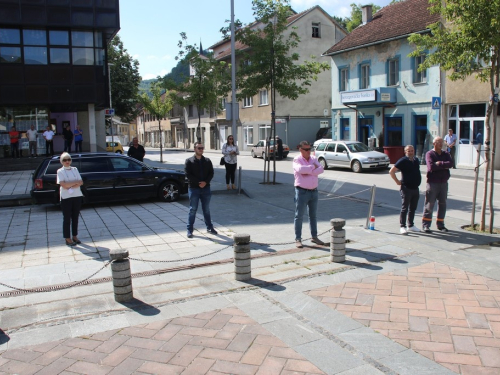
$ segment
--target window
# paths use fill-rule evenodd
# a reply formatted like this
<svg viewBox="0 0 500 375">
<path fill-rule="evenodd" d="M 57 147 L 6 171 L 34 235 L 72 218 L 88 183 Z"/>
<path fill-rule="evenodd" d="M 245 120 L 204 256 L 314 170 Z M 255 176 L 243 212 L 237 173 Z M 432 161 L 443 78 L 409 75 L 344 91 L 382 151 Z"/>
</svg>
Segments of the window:
<svg viewBox="0 0 500 375">
<path fill-rule="evenodd" d="M 49 31 L 49 41 L 50 45 L 62 45 L 66 46 L 69 45 L 69 32 L 67 31 L 58 31 L 53 30 Z"/>
<path fill-rule="evenodd" d="M 329 152 L 335 152 L 336 144 L 337 143 L 329 143 L 327 147 L 326 146 L 326 151 Z"/>
<path fill-rule="evenodd" d="M 385 146 L 402 146 L 402 126 L 403 122 L 402 117 L 386 117 L 386 139 Z"/>
<path fill-rule="evenodd" d="M 342 118 L 340 119 L 341 127 L 341 133 L 340 135 L 342 140 L 350 140 L 350 133 L 349 118 Z"/>
<path fill-rule="evenodd" d="M 261 90 L 259 96 L 260 101 L 260 105 L 268 105 L 268 93 L 267 89 L 265 90 Z"/>
<path fill-rule="evenodd" d="M 46 31 L 44 30 L 36 30 L 26 29 L 28 30 L 23 30 L 23 44 L 26 45 L 38 45 L 43 46 L 47 45 L 46 35 Z"/>
<path fill-rule="evenodd" d="M 346 152 L 347 154 L 347 149 L 345 145 L 341 144 L 337 144 L 337 147 L 336 152 L 338 153 L 342 153 Z"/>
<path fill-rule="evenodd" d="M 387 63 L 387 85 L 390 86 L 395 86 L 399 84 L 399 59 L 389 59 Z"/>
<path fill-rule="evenodd" d="M 253 127 L 251 126 L 248 126 L 244 127 L 244 141 L 246 145 L 251 144 L 253 144 Z"/>
<path fill-rule="evenodd" d="M 339 82 L 340 88 L 339 86 L 340 91 L 347 91 L 348 89 L 348 84 L 349 72 L 348 68 L 341 68 L 339 72 Z"/>
<path fill-rule="evenodd" d="M 0 46 L 0 63 L 20 63 L 22 62 L 21 57 L 21 48 L 19 47 L 12 47 Z"/>
<path fill-rule="evenodd" d="M 204 108 L 200 108 L 199 110 L 199 114 L 200 116 L 204 116 L 205 112 L 205 109 Z"/>
<path fill-rule="evenodd" d="M 225 98 L 222 99 L 222 104 L 223 110 L 226 110 L 227 99 Z"/>
<path fill-rule="evenodd" d="M 76 65 L 94 65 L 94 49 L 90 48 L 73 48 L 72 51 L 73 64 Z"/>
<path fill-rule="evenodd" d="M 253 105 L 253 97 L 246 97 L 244 98 L 244 102 L 243 106 L 246 107 L 252 107 Z"/>
<path fill-rule="evenodd" d="M 266 139 L 270 136 L 271 126 L 265 125 L 260 125 L 259 128 L 259 138 L 262 139 Z M 263 147 L 263 144 L 262 145 Z"/>
<path fill-rule="evenodd" d="M 73 46 L 86 47 L 93 47 L 93 33 L 88 31 L 72 31 L 71 35 L 72 43 Z"/>
<path fill-rule="evenodd" d="M 45 47 L 24 47 L 24 60 L 25 64 L 34 65 L 43 65 L 47 64 L 47 48 Z"/>
<path fill-rule="evenodd" d="M 321 37 L 320 30 L 320 23 L 312 23 L 312 37 L 315 38 L 319 38 Z"/>
<path fill-rule="evenodd" d="M 426 81 L 426 70 L 421 71 L 423 72 L 418 72 L 418 69 L 420 65 L 424 62 L 425 58 L 425 53 L 421 55 L 414 58 L 414 83 L 425 83 Z"/>
<path fill-rule="evenodd" d="M 20 30 L 16 29 L 6 29 L 0 28 L 0 43 L 3 44 L 20 44 Z"/>
<path fill-rule="evenodd" d="M 315 149 L 317 151 L 324 151 L 326 146 L 326 143 L 320 143 L 320 145 L 319 143 Z"/>
<path fill-rule="evenodd" d="M 50 62 L 53 64 L 69 64 L 70 62 L 69 49 L 65 48 L 50 48 Z"/>
<path fill-rule="evenodd" d="M 369 88 L 370 65 L 368 64 L 363 64 L 361 65 L 360 66 L 360 89 L 364 89 Z"/>
</svg>

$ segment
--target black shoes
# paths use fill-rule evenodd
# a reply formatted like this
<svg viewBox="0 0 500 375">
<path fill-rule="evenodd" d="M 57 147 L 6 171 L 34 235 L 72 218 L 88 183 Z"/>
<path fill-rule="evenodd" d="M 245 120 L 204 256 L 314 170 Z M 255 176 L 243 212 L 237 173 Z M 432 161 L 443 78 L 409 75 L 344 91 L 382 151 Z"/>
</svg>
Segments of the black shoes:
<svg viewBox="0 0 500 375">
<path fill-rule="evenodd" d="M 445 227 L 444 226 L 437 229 L 439 230 L 439 231 L 443 233 L 446 233 L 450 231 Z"/>
<path fill-rule="evenodd" d="M 212 229 L 208 229 L 207 232 L 208 233 L 215 235 L 219 234 L 218 233 L 214 228 L 210 228 Z"/>
<path fill-rule="evenodd" d="M 188 230 L 187 233 L 187 237 L 189 238 L 193 238 L 193 233 L 192 232 Z"/>
<path fill-rule="evenodd" d="M 428 233 L 432 233 L 431 229 L 427 226 L 423 226 L 422 228 L 423 232 Z"/>
</svg>

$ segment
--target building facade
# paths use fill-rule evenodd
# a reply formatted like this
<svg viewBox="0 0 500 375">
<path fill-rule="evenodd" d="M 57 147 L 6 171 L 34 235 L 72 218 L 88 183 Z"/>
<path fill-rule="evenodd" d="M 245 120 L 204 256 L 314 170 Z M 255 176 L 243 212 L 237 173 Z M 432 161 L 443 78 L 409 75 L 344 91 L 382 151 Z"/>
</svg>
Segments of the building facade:
<svg viewBox="0 0 500 375">
<path fill-rule="evenodd" d="M 83 131 L 83 151 L 105 151 L 105 120 L 104 109 L 108 108 L 109 98 L 109 85 L 107 55 L 106 50 L 108 44 L 120 28 L 119 13 L 119 0 L 0 0 L 0 144 L 9 144 L 8 131 L 14 124 L 20 132 L 25 132 L 33 124 L 38 131 L 38 154 L 45 152 L 45 142 L 41 134 L 49 125 L 55 133 L 54 148 L 57 153 L 63 150 L 62 128 L 69 124 L 73 131 L 78 123 Z M 24 136 L 21 140 L 21 148 L 25 147 L 27 140 Z"/>
</svg>

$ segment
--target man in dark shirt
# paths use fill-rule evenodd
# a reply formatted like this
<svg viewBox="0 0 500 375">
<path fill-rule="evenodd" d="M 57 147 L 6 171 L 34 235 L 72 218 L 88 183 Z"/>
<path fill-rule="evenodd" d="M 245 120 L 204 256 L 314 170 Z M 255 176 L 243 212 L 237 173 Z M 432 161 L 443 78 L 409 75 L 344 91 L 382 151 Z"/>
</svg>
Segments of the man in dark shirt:
<svg viewBox="0 0 500 375">
<path fill-rule="evenodd" d="M 127 153 L 127 155 L 139 161 L 143 162 L 143 159 L 146 153 L 144 148 L 142 145 L 138 144 L 138 138 L 134 136 L 133 140 L 133 144 L 129 149 Z"/>
<path fill-rule="evenodd" d="M 448 181 L 450 177 L 450 173 L 449 169 L 453 167 L 453 162 L 449 153 L 442 150 L 443 146 L 443 138 L 439 137 L 435 137 L 433 142 L 434 148 L 426 153 L 427 179 L 426 192 L 422 222 L 424 232 L 431 233 L 430 227 L 432 222 L 432 215 L 435 202 L 438 201 L 437 218 L 437 227 L 440 232 L 448 232 L 448 229 L 445 227 L 444 220 L 446 212 L 446 206 L 448 187 Z"/>
<path fill-rule="evenodd" d="M 63 129 L 64 145 L 64 152 L 72 153 L 71 152 L 71 147 L 73 140 L 73 133 L 71 130 L 70 125 L 65 125 L 67 126 Z"/>
<path fill-rule="evenodd" d="M 212 224 L 209 205 L 211 198 L 210 182 L 215 174 L 211 160 L 203 156 L 204 148 L 202 142 L 196 142 L 194 146 L 195 154 L 191 157 L 186 159 L 185 164 L 185 173 L 189 181 L 189 209 L 187 229 L 187 238 L 193 238 L 193 228 L 199 201 L 201 200 L 203 214 L 208 233 L 216 235 L 217 233 Z"/>
<path fill-rule="evenodd" d="M 420 165 L 418 158 L 415 157 L 414 147 L 411 145 L 407 145 L 404 150 L 406 155 L 397 161 L 391 169 L 389 173 L 392 178 L 400 187 L 400 193 L 402 200 L 402 206 L 400 216 L 400 233 L 404 235 L 408 234 L 408 231 L 419 232 L 421 231 L 414 224 L 414 218 L 419 199 L 419 188 L 421 181 Z M 400 181 L 396 176 L 396 172 L 400 171 L 402 176 Z M 408 230 L 406 227 L 406 222 L 408 216 Z"/>
<path fill-rule="evenodd" d="M 283 158 L 283 142 L 278 135 L 277 137 L 276 135 L 277 151 L 277 156 L 278 160 L 282 160 Z"/>
</svg>

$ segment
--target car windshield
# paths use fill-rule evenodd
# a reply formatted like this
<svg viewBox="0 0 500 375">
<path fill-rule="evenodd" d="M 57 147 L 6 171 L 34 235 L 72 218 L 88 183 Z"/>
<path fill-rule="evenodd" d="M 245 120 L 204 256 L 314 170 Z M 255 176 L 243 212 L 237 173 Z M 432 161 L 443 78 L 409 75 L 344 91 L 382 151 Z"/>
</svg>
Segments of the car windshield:
<svg viewBox="0 0 500 375">
<path fill-rule="evenodd" d="M 346 145 L 350 151 L 351 152 L 355 153 L 358 152 L 365 152 L 369 151 L 368 147 L 364 144 L 360 142 L 355 143 L 349 144 Z"/>
</svg>

